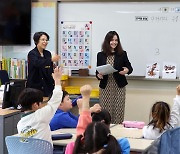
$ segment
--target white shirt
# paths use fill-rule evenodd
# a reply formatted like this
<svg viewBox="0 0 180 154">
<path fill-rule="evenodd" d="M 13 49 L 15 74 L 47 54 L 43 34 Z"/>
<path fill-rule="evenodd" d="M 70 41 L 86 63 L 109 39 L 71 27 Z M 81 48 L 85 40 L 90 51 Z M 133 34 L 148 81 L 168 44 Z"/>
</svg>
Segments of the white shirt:
<svg viewBox="0 0 180 154">
<path fill-rule="evenodd" d="M 176 95 L 175 99 L 174 97 L 174 103 L 171 111 L 170 118 L 170 122 L 169 120 L 170 125 L 174 128 L 179 127 L 180 125 L 180 95 Z M 162 132 L 160 134 L 159 129 L 160 128 L 154 128 L 154 130 L 152 125 L 149 126 L 144 126 L 143 130 L 143 134 L 144 138 L 149 139 L 156 139 L 162 135 L 167 129 L 170 129 L 171 127 L 165 128 L 166 130 Z"/>
<path fill-rule="evenodd" d="M 50 127 L 49 125 L 50 121 L 54 115 L 58 107 L 61 102 L 62 96 L 63 95 L 61 86 L 60 85 L 56 85 L 54 91 L 53 89 L 53 94 L 51 98 L 48 102 L 47 105 L 41 108 L 30 114 L 26 115 L 26 116 L 21 118 L 17 125 L 18 133 L 19 134 L 24 137 L 32 137 L 49 141 L 52 145 L 51 132 Z"/>
</svg>

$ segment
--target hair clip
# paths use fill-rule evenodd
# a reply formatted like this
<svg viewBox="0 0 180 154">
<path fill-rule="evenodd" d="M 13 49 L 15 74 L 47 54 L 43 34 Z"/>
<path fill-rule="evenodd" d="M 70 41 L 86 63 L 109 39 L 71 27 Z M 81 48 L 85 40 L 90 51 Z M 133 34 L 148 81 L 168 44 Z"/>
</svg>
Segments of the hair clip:
<svg viewBox="0 0 180 154">
<path fill-rule="evenodd" d="M 107 136 L 108 137 L 112 134 L 110 133 L 108 133 Z"/>
</svg>

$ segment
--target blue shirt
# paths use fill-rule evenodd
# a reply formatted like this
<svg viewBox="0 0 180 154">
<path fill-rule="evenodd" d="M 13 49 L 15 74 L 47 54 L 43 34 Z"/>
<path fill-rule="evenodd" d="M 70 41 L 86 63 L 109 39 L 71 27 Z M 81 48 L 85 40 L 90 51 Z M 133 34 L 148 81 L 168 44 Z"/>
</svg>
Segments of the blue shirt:
<svg viewBox="0 0 180 154">
<path fill-rule="evenodd" d="M 129 142 L 127 138 L 121 138 L 116 140 L 118 141 L 118 142 L 121 148 L 122 152 L 122 154 L 130 154 L 130 146 Z"/>
<path fill-rule="evenodd" d="M 51 131 L 56 130 L 62 128 L 76 128 L 78 121 L 78 116 L 73 115 L 71 112 L 65 112 L 60 109 L 58 109 L 55 114 L 50 123 L 50 125 Z"/>
</svg>

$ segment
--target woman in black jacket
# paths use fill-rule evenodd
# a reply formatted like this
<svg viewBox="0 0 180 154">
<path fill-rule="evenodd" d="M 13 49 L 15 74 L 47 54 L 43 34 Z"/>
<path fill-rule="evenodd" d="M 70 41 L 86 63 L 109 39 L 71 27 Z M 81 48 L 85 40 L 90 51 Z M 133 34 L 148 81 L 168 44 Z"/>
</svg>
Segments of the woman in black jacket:
<svg viewBox="0 0 180 154">
<path fill-rule="evenodd" d="M 123 50 L 120 41 L 119 36 L 116 31 L 111 31 L 106 34 L 104 41 L 102 45 L 102 51 L 97 54 L 97 66 L 99 66 L 107 64 L 111 64 L 117 71 L 112 74 L 104 75 L 100 72 L 96 71 L 96 76 L 98 80 L 100 80 L 99 86 L 100 88 L 100 102 L 102 107 L 110 112 L 112 119 L 112 123 L 117 123 L 115 124 L 121 123 L 124 119 L 125 100 L 126 92 L 126 87 L 124 87 L 128 84 L 126 79 L 125 74 L 131 74 L 133 70 L 131 64 L 128 59 L 126 51 Z"/>
<path fill-rule="evenodd" d="M 57 55 L 51 56 L 51 52 L 45 49 L 47 45 L 49 40 L 49 36 L 47 33 L 43 32 L 36 32 L 33 37 L 36 47 L 29 52 L 28 55 L 28 72 L 27 87 L 32 88 L 38 89 L 42 91 L 44 96 L 50 96 L 54 88 L 54 81 L 52 77 L 53 69 L 53 62 L 55 62 L 59 61 L 60 57 L 60 56 Z"/>
</svg>

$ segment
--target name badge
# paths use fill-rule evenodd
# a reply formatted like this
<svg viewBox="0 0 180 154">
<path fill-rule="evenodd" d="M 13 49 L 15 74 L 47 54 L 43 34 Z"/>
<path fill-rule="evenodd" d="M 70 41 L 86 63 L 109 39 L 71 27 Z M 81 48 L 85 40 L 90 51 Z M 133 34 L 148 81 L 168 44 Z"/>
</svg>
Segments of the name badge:
<svg viewBox="0 0 180 154">
<path fill-rule="evenodd" d="M 50 68 L 50 66 L 45 66 L 45 68 Z"/>
</svg>

